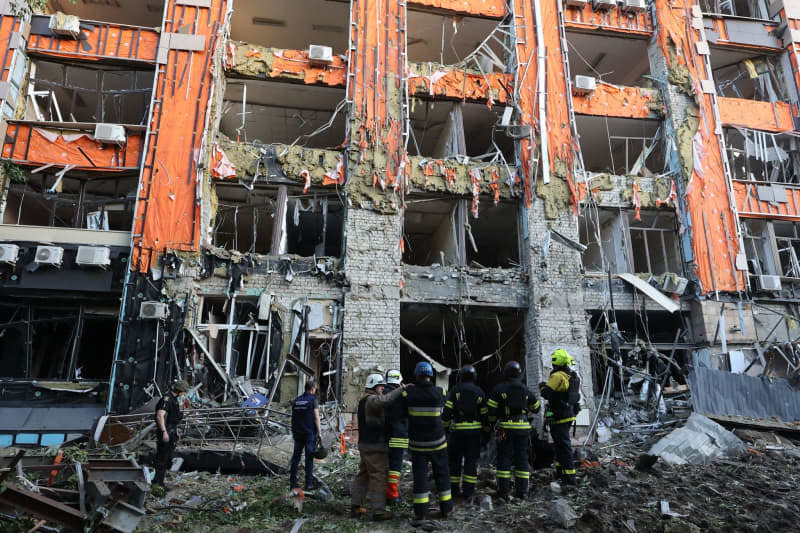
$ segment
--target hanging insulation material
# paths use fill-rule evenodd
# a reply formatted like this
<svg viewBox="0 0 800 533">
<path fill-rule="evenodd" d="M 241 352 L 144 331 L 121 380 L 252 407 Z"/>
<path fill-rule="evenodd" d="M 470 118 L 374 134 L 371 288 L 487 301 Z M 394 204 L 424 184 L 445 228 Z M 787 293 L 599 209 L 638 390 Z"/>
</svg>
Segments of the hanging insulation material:
<svg viewBox="0 0 800 533">
<path fill-rule="evenodd" d="M 223 179 L 235 178 L 237 174 L 236 166 L 232 164 L 223 150 L 219 147 L 218 143 L 214 143 L 212 151 L 212 160 L 211 173 L 213 177 Z"/>
<path fill-rule="evenodd" d="M 425 96 L 440 97 L 463 100 L 486 102 L 489 107 L 497 103 L 506 103 L 508 99 L 508 93 L 513 85 L 513 75 L 501 73 L 493 73 L 483 74 L 434 66 L 430 67 L 426 64 L 412 64 L 408 75 L 409 93 L 413 96 Z"/>
<path fill-rule="evenodd" d="M 693 3 L 689 0 L 655 0 L 658 29 L 656 41 L 667 61 L 668 81 L 693 98 L 697 107 L 688 109 L 683 123 L 675 124 L 677 147 L 686 185 L 685 204 L 688 215 L 696 276 L 701 285 L 701 292 L 706 295 L 714 289 L 733 292 L 744 289 L 744 281 L 739 272 L 733 271 L 729 249 L 735 254 L 738 249 L 738 241 L 735 234 L 727 236 L 720 213 L 724 216 L 728 227 L 737 227 L 731 207 L 720 140 L 716 133 L 722 125 L 716 123 L 712 95 L 701 92 L 700 81 L 706 79 L 706 67 L 703 56 L 698 53 L 697 43 L 702 39 L 702 33 L 691 26 Z"/>
<path fill-rule="evenodd" d="M 81 34 L 79 39 L 65 38 L 54 35 L 31 35 L 27 44 L 27 52 L 39 55 L 75 59 L 83 61 L 118 60 L 142 62 L 155 64 L 160 34 L 151 28 L 138 27 L 88 21 L 81 23 Z M 49 17 L 33 17 L 46 19 Z"/>
<path fill-rule="evenodd" d="M 154 80 L 153 97 L 154 105 L 148 130 L 149 136 L 147 150 L 143 161 L 133 234 L 133 250 L 131 268 L 146 272 L 156 257 L 164 249 L 190 251 L 198 250 L 200 241 L 201 197 L 203 186 L 202 160 L 206 155 L 205 141 L 218 62 L 223 58 L 216 52 L 227 27 L 227 0 L 211 0 L 209 7 L 181 4 L 176 0 L 168 0 L 163 32 L 177 32 L 183 27 L 194 28 L 196 38 L 204 39 L 204 47 L 196 51 L 172 48 L 167 51 L 167 64 L 159 66 Z"/>
<path fill-rule="evenodd" d="M 628 118 L 652 118 L 656 116 L 663 116 L 663 105 L 659 90 L 634 87 L 624 87 L 603 83 L 598 83 L 596 89 L 588 95 L 573 96 L 573 108 L 575 113 L 579 114 Z"/>
<path fill-rule="evenodd" d="M 339 55 L 334 55 L 330 64 L 321 66 L 312 66 L 308 56 L 308 52 L 304 50 L 287 50 L 272 48 L 234 41 L 227 44 L 225 64 L 227 72 L 241 76 L 261 78 L 274 78 L 285 79 L 294 81 L 299 80 L 306 84 L 317 84 L 331 86 L 344 87 L 346 83 L 347 64 Z"/>
<path fill-rule="evenodd" d="M 726 97 L 718 97 L 718 103 L 721 121 L 724 125 L 773 132 L 785 132 L 794 130 L 792 105 L 784 102 L 768 102 Z"/>
<path fill-rule="evenodd" d="M 800 189 L 785 187 L 781 184 L 767 185 L 740 181 L 736 181 L 733 185 L 739 215 L 743 218 L 764 218 L 800 221 Z M 764 189 L 773 190 L 773 188 L 781 190 L 777 195 L 765 193 Z"/>
<path fill-rule="evenodd" d="M 493 18 L 502 18 L 506 13 L 505 4 L 504 0 L 409 0 L 408 5 L 420 8 L 432 8 L 444 10 L 457 13 Z"/>
<path fill-rule="evenodd" d="M 621 9 L 612 9 L 608 11 L 593 11 L 592 2 L 586 2 L 583 7 L 568 7 L 564 9 L 565 25 L 568 28 L 600 30 L 610 32 L 648 36 L 653 36 L 653 24 L 649 11 L 638 13 L 623 13 Z"/>
<path fill-rule="evenodd" d="M 30 124 L 15 122 L 10 122 L 2 148 L 2 157 L 20 165 L 40 166 L 52 163 L 58 166 L 71 165 L 78 169 L 86 171 L 112 171 L 137 170 L 144 137 L 143 133 L 128 133 L 127 142 L 122 145 L 97 142 L 90 133 L 78 131 L 36 127 Z"/>
<path fill-rule="evenodd" d="M 406 187 L 408 166 L 404 164 L 406 158 L 403 148 L 403 112 L 405 60 L 403 55 L 404 43 L 405 14 L 404 3 L 387 0 L 354 0 L 352 4 L 351 39 L 353 50 L 349 68 L 348 98 L 352 103 L 349 127 L 348 193 L 355 205 L 369 205 L 381 212 L 393 212 L 400 208 L 397 193 L 402 193 Z"/>
</svg>

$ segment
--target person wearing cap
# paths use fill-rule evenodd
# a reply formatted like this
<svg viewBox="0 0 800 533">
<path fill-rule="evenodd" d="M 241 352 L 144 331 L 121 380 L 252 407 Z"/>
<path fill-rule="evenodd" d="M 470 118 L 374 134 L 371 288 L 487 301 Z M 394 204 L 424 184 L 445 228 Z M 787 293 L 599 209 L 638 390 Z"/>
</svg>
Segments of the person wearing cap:
<svg viewBox="0 0 800 533">
<path fill-rule="evenodd" d="M 313 489 L 313 476 L 314 456 L 317 440 L 321 440 L 321 429 L 320 418 L 316 393 L 316 382 L 312 379 L 307 379 L 304 388 L 304 393 L 292 401 L 292 414 L 291 419 L 292 433 L 294 444 L 293 453 L 290 463 L 290 490 L 299 487 L 298 480 L 298 472 L 301 455 L 305 452 L 305 483 L 304 490 L 309 491 Z"/>
<path fill-rule="evenodd" d="M 575 421 L 580 408 L 580 379 L 570 366 L 574 365 L 574 360 L 565 349 L 556 349 L 551 356 L 553 369 L 547 382 L 540 383 L 539 387 L 542 395 L 548 402 L 545 412 L 545 422 L 550 428 L 556 462 L 555 464 L 557 473 L 565 485 L 573 486 L 577 485 L 576 475 L 569 432 L 570 427 Z"/>
<path fill-rule="evenodd" d="M 401 475 L 404 455 L 408 447 L 408 419 L 403 415 L 400 402 L 394 402 L 390 407 L 386 409 L 387 423 L 390 429 L 389 440 L 389 465 L 386 496 L 388 505 L 399 503 L 399 480 Z M 393 369 L 386 372 L 386 383 L 384 392 L 388 393 L 400 387 L 402 383 L 402 375 L 399 370 Z"/>
<path fill-rule="evenodd" d="M 540 410 L 540 400 L 522 381 L 521 365 L 516 361 L 510 361 L 505 365 L 503 373 L 505 380 L 494 388 L 487 403 L 489 410 L 489 423 L 497 423 L 497 466 L 496 470 L 497 484 L 497 496 L 504 499 L 509 496 L 511 488 L 511 466 L 514 465 L 514 497 L 525 500 L 528 493 L 530 476 L 529 455 L 529 441 L 532 428 L 529 417 Z"/>
<path fill-rule="evenodd" d="M 163 485 L 167 469 L 170 468 L 176 444 L 179 438 L 178 425 L 183 417 L 180 405 L 179 399 L 190 390 L 187 382 L 182 379 L 173 383 L 170 389 L 158 402 L 155 409 L 155 417 L 157 428 L 157 441 L 155 467 L 156 471 L 153 480 L 154 485 Z"/>
<path fill-rule="evenodd" d="M 454 496 L 462 495 L 468 503 L 474 495 L 477 478 L 477 467 L 480 454 L 482 429 L 488 430 L 487 414 L 488 416 L 487 398 L 483 391 L 475 382 L 477 375 L 475 368 L 471 365 L 466 365 L 458 372 L 458 382 L 448 393 L 442 416 L 443 424 L 450 433 L 448 445 L 450 478 L 451 488 Z M 463 481 L 463 493 L 460 491 Z M 463 462 L 463 479 L 462 476 L 462 460 Z"/>
<path fill-rule="evenodd" d="M 383 395 L 385 381 L 382 374 L 374 373 L 367 377 L 364 394 L 359 402 L 357 414 L 358 426 L 358 445 L 360 457 L 359 469 L 351 488 L 351 516 L 356 518 L 368 513 L 364 504 L 368 504 L 372 512 L 372 518 L 376 520 L 388 520 L 393 516 L 386 509 L 386 483 L 389 461 L 388 434 L 386 422 L 385 409 L 401 396 L 405 388 L 402 384 L 389 394 Z"/>
<path fill-rule="evenodd" d="M 453 506 L 449 474 L 447 447 L 447 441 L 441 415 L 445 400 L 444 392 L 432 382 L 433 369 L 430 363 L 423 361 L 417 364 L 414 371 L 415 385 L 403 391 L 402 410 L 409 420 L 409 449 L 412 463 L 413 481 L 413 508 L 415 517 L 410 525 L 418 527 L 427 519 L 429 502 L 428 479 L 428 466 L 430 462 L 438 494 L 440 512 L 439 517 L 446 519 Z"/>
</svg>

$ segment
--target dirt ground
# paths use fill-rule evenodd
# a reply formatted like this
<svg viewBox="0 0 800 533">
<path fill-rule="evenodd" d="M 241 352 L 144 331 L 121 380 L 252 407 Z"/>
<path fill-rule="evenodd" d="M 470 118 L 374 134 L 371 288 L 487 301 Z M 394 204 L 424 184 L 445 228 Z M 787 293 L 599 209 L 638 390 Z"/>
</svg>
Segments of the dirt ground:
<svg viewBox="0 0 800 533">
<path fill-rule="evenodd" d="M 637 459 L 642 450 L 629 447 L 615 456 L 606 453 L 623 447 L 607 446 L 597 457 L 589 449 L 579 471 L 580 487 L 565 494 L 554 493 L 552 469 L 533 471 L 529 500 L 506 503 L 495 499 L 491 511 L 486 505 L 468 506 L 457 500 L 454 512 L 447 521 L 438 521 L 439 531 L 477 531 L 512 532 L 521 531 L 638 532 L 761 531 L 780 532 L 800 530 L 800 450 L 784 438 L 783 450 L 775 450 L 768 440 L 754 439 L 748 452 L 741 457 L 723 460 L 707 466 L 670 466 L 659 461 L 649 468 L 636 469 Z M 180 473 L 168 481 L 169 492 L 163 497 L 150 496 L 147 505 L 149 514 L 139 526 L 139 531 L 213 531 L 236 532 L 289 531 L 305 518 L 298 531 L 381 532 L 416 531 L 408 522 L 412 514 L 410 503 L 406 502 L 394 507 L 395 519 L 378 523 L 364 518 L 357 520 L 349 518 L 349 484 L 357 468 L 357 450 L 344 455 L 332 455 L 315 470 L 331 488 L 332 498 L 325 502 L 316 495 L 306 496 L 301 512 L 287 499 L 288 479 L 257 476 L 230 476 L 206 473 Z M 563 498 L 576 513 L 574 524 L 561 522 L 552 513 L 555 498 Z M 479 474 L 478 499 L 494 493 L 493 469 L 484 467 Z M 407 499 L 411 493 L 409 468 L 406 464 L 400 493 Z M 668 502 L 669 512 L 683 516 L 667 516 L 662 510 L 662 501 Z"/>
</svg>

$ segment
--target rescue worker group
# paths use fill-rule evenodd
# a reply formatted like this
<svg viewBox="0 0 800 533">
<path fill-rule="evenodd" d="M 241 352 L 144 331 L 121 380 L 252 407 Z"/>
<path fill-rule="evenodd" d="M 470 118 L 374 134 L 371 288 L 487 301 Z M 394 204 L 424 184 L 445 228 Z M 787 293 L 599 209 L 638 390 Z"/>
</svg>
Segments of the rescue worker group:
<svg viewBox="0 0 800 533">
<path fill-rule="evenodd" d="M 357 518 L 369 514 L 373 520 L 387 520 L 393 517 L 387 506 L 400 501 L 399 484 L 404 456 L 409 451 L 413 480 L 413 526 L 431 518 L 446 519 L 453 508 L 454 496 L 472 504 L 477 483 L 479 455 L 494 435 L 497 450 L 496 465 L 497 497 L 506 500 L 511 498 L 513 478 L 513 498 L 526 499 L 530 478 L 529 451 L 533 415 L 541 409 L 540 398 L 523 383 L 521 365 L 515 361 L 508 362 L 503 369 L 503 381 L 487 396 L 477 384 L 477 373 L 473 366 L 467 365 L 459 370 L 455 386 L 446 393 L 434 384 L 434 372 L 430 363 L 422 361 L 414 368 L 414 384 L 404 384 L 399 369 L 368 375 L 357 412 L 358 431 L 359 469 L 351 487 L 351 516 Z M 573 368 L 574 360 L 564 349 L 558 349 L 552 355 L 553 369 L 547 382 L 539 383 L 539 394 L 546 400 L 545 419 L 552 437 L 556 471 L 565 489 L 577 484 L 569 431 L 580 409 L 580 381 Z M 292 402 L 292 428 L 295 446 L 290 465 L 290 488 L 299 487 L 297 478 L 301 454 L 305 453 L 305 490 L 313 490 L 313 456 L 322 444 L 314 382 L 308 381 L 303 394 Z M 429 464 L 432 471 L 438 497 L 438 511 L 429 513 Z"/>
</svg>

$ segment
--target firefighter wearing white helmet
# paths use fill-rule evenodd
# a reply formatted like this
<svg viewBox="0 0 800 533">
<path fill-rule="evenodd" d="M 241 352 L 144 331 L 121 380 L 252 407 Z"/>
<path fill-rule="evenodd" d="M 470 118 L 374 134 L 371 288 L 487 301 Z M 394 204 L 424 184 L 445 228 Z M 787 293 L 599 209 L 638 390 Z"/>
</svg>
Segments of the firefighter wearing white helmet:
<svg viewBox="0 0 800 533">
<path fill-rule="evenodd" d="M 390 428 L 389 441 L 389 465 L 386 494 L 387 502 L 391 505 L 399 502 L 399 480 L 401 475 L 404 455 L 408 447 L 408 420 L 402 412 L 400 402 L 396 402 L 386 409 L 387 424 Z M 395 368 L 386 372 L 386 379 L 385 394 L 399 388 L 402 383 L 402 373 Z"/>
<path fill-rule="evenodd" d="M 570 428 L 575 421 L 580 408 L 580 380 L 578 376 L 571 368 L 576 363 L 565 349 L 557 349 L 551 354 L 553 369 L 547 382 L 540 383 L 540 390 L 542 395 L 548 402 L 545 414 L 545 423 L 549 425 L 552 438 L 556 462 L 556 471 L 564 484 L 572 486 L 577 485 L 576 475 L 569 432 Z"/>
<path fill-rule="evenodd" d="M 367 376 L 364 394 L 359 402 L 357 414 L 358 421 L 360 462 L 358 473 L 351 488 L 352 505 L 351 516 L 357 517 L 367 512 L 365 505 L 369 505 L 374 520 L 386 520 L 391 518 L 391 514 L 386 509 L 386 481 L 388 473 L 388 439 L 385 420 L 385 409 L 400 397 L 404 388 L 402 385 L 390 393 L 383 396 L 385 382 L 383 374 L 374 373 Z"/>
</svg>

